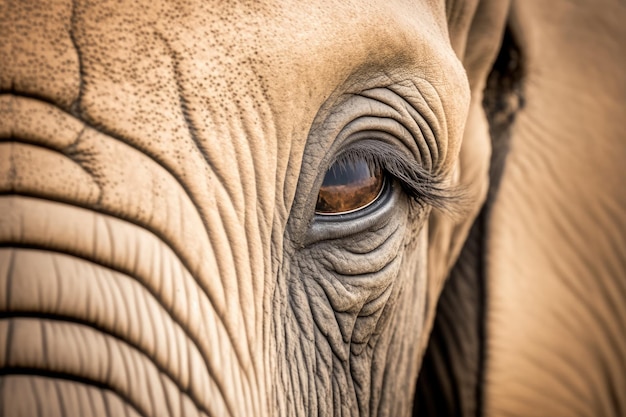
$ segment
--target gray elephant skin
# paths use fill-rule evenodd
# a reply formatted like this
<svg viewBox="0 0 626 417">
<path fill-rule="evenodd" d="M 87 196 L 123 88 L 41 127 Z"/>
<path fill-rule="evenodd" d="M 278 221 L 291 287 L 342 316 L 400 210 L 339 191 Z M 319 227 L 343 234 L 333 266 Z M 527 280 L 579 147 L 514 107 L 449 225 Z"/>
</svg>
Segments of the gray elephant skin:
<svg viewBox="0 0 626 417">
<path fill-rule="evenodd" d="M 0 416 L 407 416 L 411 415 L 496 416 L 626 416 L 626 115 L 626 3 L 615 0 L 494 0 L 278 1 L 154 0 L 0 0 Z"/>
</svg>

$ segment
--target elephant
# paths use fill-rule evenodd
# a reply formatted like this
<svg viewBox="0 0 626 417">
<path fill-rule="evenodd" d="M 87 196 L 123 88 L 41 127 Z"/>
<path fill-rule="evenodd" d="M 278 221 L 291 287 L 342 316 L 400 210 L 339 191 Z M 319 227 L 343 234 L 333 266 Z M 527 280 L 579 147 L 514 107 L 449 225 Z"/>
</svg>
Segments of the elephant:
<svg viewBox="0 0 626 417">
<path fill-rule="evenodd" d="M 626 409 L 626 201 L 622 183 L 626 177 L 625 74 L 626 4 L 617 0 L 478 0 L 297 1 L 285 0 L 0 0 L 0 389 L 0 416 L 396 416 L 423 415 L 624 416 Z"/>
</svg>

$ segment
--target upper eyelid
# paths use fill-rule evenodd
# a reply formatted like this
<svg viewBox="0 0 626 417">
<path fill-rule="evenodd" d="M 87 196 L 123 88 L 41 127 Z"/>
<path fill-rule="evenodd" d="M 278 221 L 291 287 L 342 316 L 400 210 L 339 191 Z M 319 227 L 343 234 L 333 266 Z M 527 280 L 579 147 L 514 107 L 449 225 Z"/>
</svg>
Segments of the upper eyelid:
<svg viewBox="0 0 626 417">
<path fill-rule="evenodd" d="M 378 106 L 389 111 L 389 117 L 402 125 L 412 136 L 424 160 L 429 169 L 436 169 L 436 164 L 445 153 L 445 148 L 441 149 L 440 141 L 445 139 L 442 134 L 438 120 L 425 97 L 421 95 L 416 84 L 411 90 L 413 94 L 411 99 L 400 92 L 398 86 L 378 87 L 362 91 L 356 95 L 364 99 L 378 103 Z"/>
</svg>

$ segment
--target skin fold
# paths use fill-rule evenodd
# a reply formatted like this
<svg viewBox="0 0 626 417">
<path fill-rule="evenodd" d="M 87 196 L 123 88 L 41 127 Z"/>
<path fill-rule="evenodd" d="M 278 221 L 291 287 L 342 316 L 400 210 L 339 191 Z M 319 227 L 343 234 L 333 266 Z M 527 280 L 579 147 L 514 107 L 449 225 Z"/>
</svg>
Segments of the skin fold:
<svg viewBox="0 0 626 417">
<path fill-rule="evenodd" d="M 624 194 L 614 192 L 622 176 L 623 126 L 616 125 L 626 89 L 616 53 L 581 42 L 607 73 L 598 78 L 596 65 L 582 66 L 568 39 L 593 33 L 601 44 L 618 49 L 623 6 L 608 2 L 590 26 L 579 25 L 584 7 L 558 2 L 563 21 L 552 20 L 537 2 L 423 0 L 371 2 L 0 0 L 0 365 L 0 416 L 85 416 L 405 416 L 423 412 L 414 398 L 419 371 L 433 365 L 441 347 L 479 346 L 444 363 L 466 364 L 453 374 L 424 372 L 419 387 L 460 387 L 472 400 L 465 415 L 619 415 L 624 412 L 623 292 Z M 337 155 L 357 148 L 381 163 L 386 175 L 384 191 L 374 203 L 355 213 L 326 217 L 314 213 L 319 189 Z M 474 259 L 471 285 L 457 293 L 470 313 L 453 317 L 454 329 L 472 327 L 463 337 L 428 346 L 429 334 L 439 335 L 441 311 L 461 263 Z M 502 58 L 509 32 L 524 55 L 524 75 L 509 89 L 512 55 Z M 500 106 L 523 90 L 524 106 Z M 569 95 L 574 85 L 587 106 L 584 112 Z M 575 179 L 588 190 L 585 196 L 564 185 Z M 598 147 L 587 150 L 584 139 L 593 134 Z M 553 41 L 556 54 L 544 49 L 543 38 Z M 592 128 L 583 121 L 604 121 L 603 128 Z M 544 238 L 527 226 L 536 222 Z M 567 109 L 579 111 L 574 123 Z M 467 249 L 477 241 L 478 254 Z"/>
</svg>

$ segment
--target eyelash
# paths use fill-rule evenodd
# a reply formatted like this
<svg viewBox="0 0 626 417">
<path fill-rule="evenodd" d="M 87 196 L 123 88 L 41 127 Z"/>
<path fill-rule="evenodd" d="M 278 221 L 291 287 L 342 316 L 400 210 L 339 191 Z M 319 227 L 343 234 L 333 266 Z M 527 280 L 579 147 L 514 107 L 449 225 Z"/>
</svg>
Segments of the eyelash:
<svg viewBox="0 0 626 417">
<path fill-rule="evenodd" d="M 334 163 L 347 164 L 363 160 L 374 169 L 380 168 L 384 174 L 393 177 L 399 182 L 406 194 L 419 204 L 426 204 L 447 211 L 450 207 L 450 203 L 459 200 L 460 196 L 458 190 L 451 190 L 443 185 L 441 179 L 435 177 L 415 161 L 386 142 L 371 140 L 363 140 L 350 147 L 337 156 Z"/>
</svg>

